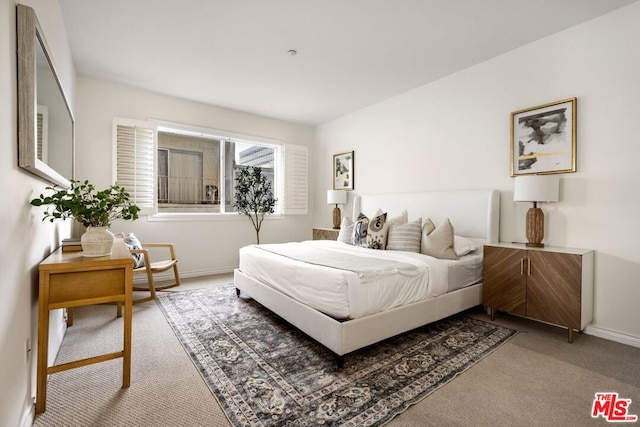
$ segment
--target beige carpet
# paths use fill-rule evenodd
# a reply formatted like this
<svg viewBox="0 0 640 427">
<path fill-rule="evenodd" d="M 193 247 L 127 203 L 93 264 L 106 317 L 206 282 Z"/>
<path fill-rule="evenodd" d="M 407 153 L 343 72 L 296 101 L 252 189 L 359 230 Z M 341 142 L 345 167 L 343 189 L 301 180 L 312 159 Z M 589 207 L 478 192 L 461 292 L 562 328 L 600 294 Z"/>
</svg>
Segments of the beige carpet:
<svg viewBox="0 0 640 427">
<path fill-rule="evenodd" d="M 632 399 L 630 413 L 640 415 L 640 349 L 585 335 L 576 336 L 573 344 L 566 343 L 566 332 L 558 328 L 498 313 L 496 322 L 523 332 L 454 380 L 391 421 L 387 426 L 525 426 L 602 426 L 608 424 L 601 418 L 593 420 L 590 416 L 594 393 L 613 390 L 624 398 Z M 132 373 L 130 389 L 121 389 L 121 360 L 115 360 L 50 375 L 48 383 L 47 411 L 37 416 L 33 426 L 230 426 L 225 416 L 154 301 L 134 306 Z M 56 364 L 107 352 L 120 350 L 122 343 L 122 322 L 115 317 L 115 306 L 95 306 L 75 309 L 74 326 L 69 329 Z M 229 274 L 186 280 L 176 291 L 230 283 L 232 278 Z M 487 321 L 487 316 L 479 310 L 472 314 Z"/>
</svg>

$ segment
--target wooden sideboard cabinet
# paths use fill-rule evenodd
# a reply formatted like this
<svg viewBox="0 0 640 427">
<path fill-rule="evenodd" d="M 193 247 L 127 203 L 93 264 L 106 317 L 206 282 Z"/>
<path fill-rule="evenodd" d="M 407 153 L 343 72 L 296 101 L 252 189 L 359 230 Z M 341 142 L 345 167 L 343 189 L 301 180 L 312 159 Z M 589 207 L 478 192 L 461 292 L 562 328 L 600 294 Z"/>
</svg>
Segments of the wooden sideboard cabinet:
<svg viewBox="0 0 640 427">
<path fill-rule="evenodd" d="M 339 232 L 339 229 L 323 228 L 313 228 L 312 235 L 313 240 L 337 240 Z"/>
<path fill-rule="evenodd" d="M 573 330 L 583 330 L 593 317 L 593 262 L 594 254 L 592 250 L 553 247 L 531 248 L 516 244 L 499 243 L 484 246 L 483 277 L 483 305 L 488 308 L 493 320 L 497 310 L 565 327 L 568 331 L 568 342 L 573 342 Z"/>
</svg>

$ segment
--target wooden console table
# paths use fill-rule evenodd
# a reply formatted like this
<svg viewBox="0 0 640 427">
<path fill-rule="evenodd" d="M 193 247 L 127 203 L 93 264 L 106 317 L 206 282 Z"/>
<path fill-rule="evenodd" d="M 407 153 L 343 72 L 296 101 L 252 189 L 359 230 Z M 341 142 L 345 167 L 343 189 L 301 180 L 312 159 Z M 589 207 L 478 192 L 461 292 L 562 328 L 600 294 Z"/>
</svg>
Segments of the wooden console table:
<svg viewBox="0 0 640 427">
<path fill-rule="evenodd" d="M 132 258 L 97 257 L 95 258 L 83 257 L 82 252 L 62 252 L 61 247 L 44 260 L 39 266 L 38 348 L 37 369 L 36 413 L 43 413 L 46 408 L 47 375 L 61 371 L 123 357 L 123 374 L 122 389 L 130 386 L 132 314 Z M 114 302 L 118 303 L 118 316 L 122 315 L 120 308 L 124 302 L 124 342 L 122 351 L 92 357 L 59 365 L 48 367 L 49 311 L 55 309 L 68 308 Z"/>
</svg>

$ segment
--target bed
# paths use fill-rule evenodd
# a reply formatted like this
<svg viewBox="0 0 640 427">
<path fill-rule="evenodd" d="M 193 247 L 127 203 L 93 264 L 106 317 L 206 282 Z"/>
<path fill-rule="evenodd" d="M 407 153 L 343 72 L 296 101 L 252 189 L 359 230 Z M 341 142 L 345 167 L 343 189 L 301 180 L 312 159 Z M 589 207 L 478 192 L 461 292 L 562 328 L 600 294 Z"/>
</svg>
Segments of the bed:
<svg viewBox="0 0 640 427">
<path fill-rule="evenodd" d="M 234 271 L 234 283 L 239 295 L 242 291 L 338 355 L 338 366 L 343 366 L 346 354 L 396 335 L 455 314 L 482 303 L 482 279 L 468 279 L 465 272 L 472 268 L 481 272 L 482 254 L 481 243 L 498 243 L 499 223 L 499 192 L 495 190 L 459 190 L 455 191 L 369 195 L 355 196 L 352 217 L 357 217 L 360 212 L 371 213 L 381 210 L 392 216 L 406 209 L 410 219 L 430 218 L 435 225 L 449 219 L 455 230 L 455 234 L 477 242 L 480 249 L 455 261 L 434 260 L 423 268 L 425 255 L 351 247 L 343 243 L 328 241 L 295 242 L 290 244 L 250 246 L 240 249 L 240 267 Z M 333 268 L 310 259 L 324 247 L 350 257 L 354 251 L 370 257 L 372 262 L 379 263 L 389 262 L 398 271 L 405 269 L 402 281 L 392 275 L 376 273 L 372 280 L 365 273 Z M 311 263 L 290 257 L 288 251 L 296 252 L 298 247 L 311 247 L 307 255 Z M 381 300 L 379 296 L 394 288 L 405 290 L 404 294 Z M 378 305 L 362 304 L 366 300 L 377 301 Z M 332 288 L 327 286 L 333 279 L 339 280 Z M 456 282 L 451 289 L 449 282 Z"/>
</svg>

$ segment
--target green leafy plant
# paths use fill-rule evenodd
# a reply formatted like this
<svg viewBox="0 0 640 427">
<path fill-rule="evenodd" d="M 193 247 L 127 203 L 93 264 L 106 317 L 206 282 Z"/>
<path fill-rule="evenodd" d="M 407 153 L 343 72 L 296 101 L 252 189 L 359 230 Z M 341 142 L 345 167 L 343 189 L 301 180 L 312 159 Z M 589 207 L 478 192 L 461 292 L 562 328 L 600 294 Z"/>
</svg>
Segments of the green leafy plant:
<svg viewBox="0 0 640 427">
<path fill-rule="evenodd" d="M 257 245 L 260 241 L 259 234 L 265 215 L 273 213 L 277 199 L 274 198 L 271 184 L 263 173 L 261 167 L 248 167 L 239 170 L 236 181 L 233 207 L 239 212 L 237 213 L 246 215 L 251 221 L 256 231 Z"/>
<path fill-rule="evenodd" d="M 29 202 L 34 206 L 50 205 L 44 214 L 43 221 L 49 219 L 51 223 L 57 219 L 73 218 L 85 226 L 104 226 L 109 227 L 112 221 L 117 219 L 130 220 L 137 220 L 140 208 L 130 202 L 129 195 L 124 188 L 116 184 L 112 185 L 106 189 L 99 191 L 86 180 L 83 182 L 72 180 L 70 187 L 66 189 L 55 186 L 45 188 L 54 192 L 46 196 L 42 194 Z"/>
</svg>

